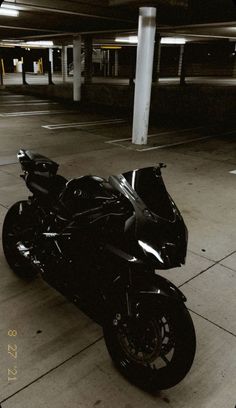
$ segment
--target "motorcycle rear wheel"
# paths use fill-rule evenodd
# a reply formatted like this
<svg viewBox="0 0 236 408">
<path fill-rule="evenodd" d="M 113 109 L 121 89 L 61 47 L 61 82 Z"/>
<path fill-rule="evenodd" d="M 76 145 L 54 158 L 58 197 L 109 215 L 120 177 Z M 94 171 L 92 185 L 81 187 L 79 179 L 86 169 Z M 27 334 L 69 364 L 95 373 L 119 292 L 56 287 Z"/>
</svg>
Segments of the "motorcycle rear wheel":
<svg viewBox="0 0 236 408">
<path fill-rule="evenodd" d="M 118 313 L 109 320 L 108 324 L 104 326 L 104 337 L 108 351 L 115 365 L 121 373 L 124 376 L 132 383 L 145 390 L 151 392 L 170 388 L 176 385 L 186 376 L 192 365 L 194 358 L 196 347 L 196 340 L 194 326 L 190 315 L 187 309 L 184 305 L 168 304 L 163 305 L 157 304 L 156 313 L 147 314 L 148 308 L 145 307 L 146 312 L 139 314 L 130 320 L 125 319 Z"/>
<path fill-rule="evenodd" d="M 31 265 L 29 260 L 22 255 L 17 247 L 19 242 L 25 246 L 25 248 L 29 248 L 32 244 L 35 231 L 36 218 L 34 213 L 28 202 L 24 200 L 15 203 L 8 211 L 4 220 L 2 234 L 2 244 L 5 257 L 11 269 L 20 277 L 26 280 L 32 280 L 37 274 L 36 269 Z"/>
</svg>

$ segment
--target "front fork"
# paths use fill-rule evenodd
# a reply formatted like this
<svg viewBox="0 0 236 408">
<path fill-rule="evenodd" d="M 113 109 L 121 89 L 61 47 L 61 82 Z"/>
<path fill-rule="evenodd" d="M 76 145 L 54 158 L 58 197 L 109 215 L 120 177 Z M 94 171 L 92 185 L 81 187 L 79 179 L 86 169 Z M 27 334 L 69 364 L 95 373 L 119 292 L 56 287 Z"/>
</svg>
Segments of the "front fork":
<svg viewBox="0 0 236 408">
<path fill-rule="evenodd" d="M 138 318 L 139 317 L 139 313 L 138 308 L 139 304 L 140 303 L 135 300 L 136 294 L 135 290 L 133 288 L 132 271 L 130 267 L 128 273 L 123 281 L 122 290 L 120 290 L 121 306 L 120 304 L 121 310 L 116 313 L 113 320 L 113 324 L 114 326 L 118 326 L 119 322 L 122 320 L 130 320 L 134 318 Z"/>
</svg>

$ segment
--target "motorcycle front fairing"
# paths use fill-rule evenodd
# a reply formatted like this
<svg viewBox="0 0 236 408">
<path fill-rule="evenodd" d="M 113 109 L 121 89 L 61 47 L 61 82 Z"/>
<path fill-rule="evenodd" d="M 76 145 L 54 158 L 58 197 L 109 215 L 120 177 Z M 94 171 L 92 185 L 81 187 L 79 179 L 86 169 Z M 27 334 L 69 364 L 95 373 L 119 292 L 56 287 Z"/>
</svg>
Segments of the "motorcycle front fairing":
<svg viewBox="0 0 236 408">
<path fill-rule="evenodd" d="M 180 266 L 185 263 L 187 247 L 187 229 L 181 215 L 174 202 L 166 190 L 161 174 L 161 167 L 149 167 L 136 170 L 116 176 L 111 176 L 109 179 L 110 184 L 124 195 L 132 204 L 135 211 L 135 239 L 137 243 L 137 254 L 147 262 L 157 269 L 168 269 Z"/>
</svg>

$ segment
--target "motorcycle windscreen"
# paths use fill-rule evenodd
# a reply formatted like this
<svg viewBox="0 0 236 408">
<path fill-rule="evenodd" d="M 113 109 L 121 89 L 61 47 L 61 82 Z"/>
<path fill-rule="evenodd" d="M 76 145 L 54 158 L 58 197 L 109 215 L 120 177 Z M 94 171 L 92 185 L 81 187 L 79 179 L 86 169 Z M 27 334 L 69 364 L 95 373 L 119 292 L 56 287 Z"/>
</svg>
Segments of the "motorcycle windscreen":
<svg viewBox="0 0 236 408">
<path fill-rule="evenodd" d="M 155 251 L 159 249 L 159 265 L 162 269 L 166 269 L 178 266 L 185 261 L 187 245 L 187 231 L 184 223 L 178 211 L 174 212 L 173 208 L 176 208 L 167 193 L 163 182 L 160 184 L 167 196 L 167 201 L 162 200 L 162 205 L 174 205 L 169 212 L 161 212 L 162 216 L 157 217 L 150 212 L 150 210 L 131 185 L 135 186 L 135 176 L 133 176 L 134 171 L 125 174 L 128 180 L 123 175 L 113 176 L 109 177 L 109 181 L 112 186 L 119 191 L 130 201 L 134 208 L 136 219 L 135 231 L 136 239 L 152 247 Z M 159 206 L 155 206 L 155 201 L 150 199 L 150 201 L 146 200 L 154 207 L 151 210 L 157 214 Z M 155 194 L 155 192 L 148 189 L 150 195 Z M 174 221 L 165 218 L 166 214 Z M 152 185 L 156 188 L 156 184 Z"/>
<path fill-rule="evenodd" d="M 123 175 L 132 188 L 142 200 L 149 209 L 155 214 L 159 217 L 163 218 L 167 220 L 172 221 L 175 219 L 175 215 L 173 209 L 175 206 L 165 187 L 161 174 L 159 167 L 149 167 L 145 168 L 136 170 L 125 173 Z"/>
</svg>

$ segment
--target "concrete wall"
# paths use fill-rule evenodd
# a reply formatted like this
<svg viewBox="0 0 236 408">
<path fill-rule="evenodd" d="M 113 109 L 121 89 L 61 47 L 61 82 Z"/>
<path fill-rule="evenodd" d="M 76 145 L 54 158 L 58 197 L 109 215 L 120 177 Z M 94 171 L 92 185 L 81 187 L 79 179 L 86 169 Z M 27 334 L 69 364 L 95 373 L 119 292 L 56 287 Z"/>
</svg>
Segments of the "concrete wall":
<svg viewBox="0 0 236 408">
<path fill-rule="evenodd" d="M 151 116 L 160 115 L 176 118 L 177 117 L 181 118 L 198 119 L 211 117 L 221 120 L 229 116 L 235 115 L 236 109 L 236 87 L 222 86 L 190 85 L 183 87 L 173 85 L 169 86 L 153 86 L 152 93 Z M 107 106 L 114 109 L 121 109 L 132 112 L 133 102 L 133 89 L 127 86 L 96 85 L 88 85 L 83 89 L 84 101 L 87 104 L 95 104 Z"/>
<path fill-rule="evenodd" d="M 46 98 L 59 99 L 70 100 L 72 101 L 73 95 L 73 89 L 72 84 L 62 84 L 60 85 L 13 85 L 5 86 L 5 90 L 6 89 L 10 91 L 25 94 L 34 95 Z"/>
<path fill-rule="evenodd" d="M 236 86 L 220 86 L 198 85 L 187 85 L 183 87 L 176 85 L 162 86 L 153 86 L 152 93 L 151 113 L 153 117 L 160 115 L 166 116 L 173 119 L 180 118 L 201 120 L 203 118 L 213 118 L 221 120 L 230 116 L 235 116 L 236 108 Z M 103 84 L 91 84 L 82 87 L 83 106 L 92 107 L 111 110 L 115 112 L 118 110 L 132 114 L 134 89 L 133 87 L 117 85 Z M 72 85 L 68 84 L 64 85 L 58 85 L 13 86 L 5 87 L 14 92 L 36 95 L 54 99 L 57 98 L 72 102 Z"/>
</svg>

